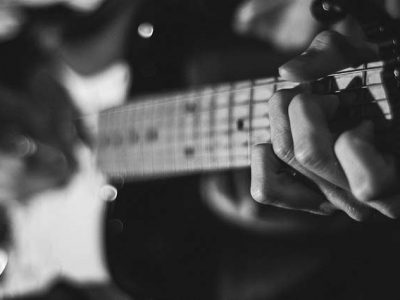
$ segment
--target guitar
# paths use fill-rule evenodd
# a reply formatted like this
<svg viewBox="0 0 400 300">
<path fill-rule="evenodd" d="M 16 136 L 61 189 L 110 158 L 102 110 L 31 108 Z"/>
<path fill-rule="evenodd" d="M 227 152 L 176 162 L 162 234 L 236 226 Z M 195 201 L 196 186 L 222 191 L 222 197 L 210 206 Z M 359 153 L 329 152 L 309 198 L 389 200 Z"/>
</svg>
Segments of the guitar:
<svg viewBox="0 0 400 300">
<path fill-rule="evenodd" d="M 277 90 L 297 87 L 299 83 L 282 81 L 279 77 L 270 78 L 223 84 L 182 92 L 142 97 L 134 100 L 134 103 L 109 109 L 98 115 L 99 130 L 97 144 L 98 163 L 102 171 L 111 178 L 120 176 L 128 180 L 174 176 L 185 174 L 246 167 L 250 165 L 251 147 L 256 144 L 269 142 L 268 100 Z M 398 113 L 395 109 L 397 105 L 391 101 L 388 88 L 384 81 L 388 73 L 393 75 L 393 66 L 381 61 L 364 64 L 356 68 L 350 68 L 331 75 L 317 83 L 327 93 L 340 93 L 348 90 L 349 84 L 359 81 L 360 96 L 349 111 L 348 118 L 360 120 L 364 118 L 385 119 L 384 126 L 388 127 Z M 372 97 L 370 102 L 366 97 Z"/>
<path fill-rule="evenodd" d="M 110 109 L 96 116 L 99 130 L 96 146 L 99 167 L 111 178 L 142 183 L 143 179 L 166 178 L 211 171 L 235 169 L 249 166 L 252 145 L 269 141 L 268 99 L 278 89 L 296 87 L 299 83 L 285 82 L 277 77 L 224 84 L 168 94 L 138 97 L 130 104 Z M 201 262 L 192 267 L 192 261 L 201 260 L 203 253 L 198 251 L 199 246 L 193 241 L 189 246 L 184 243 L 186 237 L 185 221 L 192 222 L 190 216 L 175 225 L 168 225 L 164 222 L 174 222 L 169 208 L 172 204 L 164 203 L 163 198 L 155 204 L 148 194 L 158 194 L 154 197 L 163 197 L 163 187 L 150 187 L 148 192 L 138 193 L 137 198 L 146 204 L 138 205 L 138 212 L 127 213 L 135 199 L 122 199 L 109 210 L 109 219 L 117 229 L 108 230 L 108 264 L 117 282 L 132 293 L 146 294 L 146 290 L 158 295 L 156 291 L 169 291 L 169 286 L 192 273 L 191 282 L 196 280 L 190 269 L 202 266 Z M 398 151 L 399 145 L 397 141 L 399 105 L 397 44 L 398 28 L 395 22 L 391 23 L 387 17 L 380 14 L 378 9 L 365 9 L 365 1 L 337 1 L 343 9 L 349 11 L 359 20 L 368 38 L 379 45 L 382 60 L 341 71 L 313 83 L 301 84 L 319 93 L 357 93 L 357 100 L 345 109 L 337 118 L 355 123 L 366 118 L 376 121 L 380 135 L 379 144 L 388 151 Z M 186 246 L 191 249 L 177 255 L 163 242 L 163 235 L 171 234 L 176 248 Z M 155 238 L 142 234 L 148 227 Z M 182 199 L 177 206 L 185 203 L 187 194 L 183 193 Z M 164 274 L 166 267 L 173 275 Z M 198 228 L 190 223 L 188 236 L 192 227 Z M 173 230 L 183 230 L 181 235 Z M 143 216 L 153 220 L 142 220 Z M 211 247 L 217 242 L 211 240 Z M 200 239 L 208 239 L 200 234 Z M 335 12 L 328 16 L 334 18 Z M 159 287 L 160 282 L 167 285 Z M 169 280 L 170 276 L 178 279 Z"/>
</svg>

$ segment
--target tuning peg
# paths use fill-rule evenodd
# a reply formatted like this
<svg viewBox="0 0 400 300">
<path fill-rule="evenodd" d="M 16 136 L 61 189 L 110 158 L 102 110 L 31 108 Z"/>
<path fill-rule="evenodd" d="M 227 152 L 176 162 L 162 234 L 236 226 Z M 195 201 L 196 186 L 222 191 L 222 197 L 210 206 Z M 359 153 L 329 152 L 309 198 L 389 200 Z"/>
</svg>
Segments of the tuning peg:
<svg viewBox="0 0 400 300">
<path fill-rule="evenodd" d="M 342 6 L 336 1 L 332 0 L 314 0 L 311 6 L 311 11 L 315 19 L 327 25 L 329 25 L 338 22 L 346 16 L 346 13 Z"/>
</svg>

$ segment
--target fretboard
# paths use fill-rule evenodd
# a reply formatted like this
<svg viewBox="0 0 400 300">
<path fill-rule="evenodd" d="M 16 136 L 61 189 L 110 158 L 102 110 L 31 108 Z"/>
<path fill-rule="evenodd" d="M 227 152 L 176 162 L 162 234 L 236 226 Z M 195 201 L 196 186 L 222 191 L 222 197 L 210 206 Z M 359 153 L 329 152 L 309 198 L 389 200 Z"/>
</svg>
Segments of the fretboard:
<svg viewBox="0 0 400 300">
<path fill-rule="evenodd" d="M 109 176 L 122 176 L 133 179 L 168 176 L 205 171 L 230 169 L 244 167 L 250 165 L 252 145 L 270 141 L 268 113 L 268 100 L 276 90 L 295 87 L 298 83 L 288 82 L 276 77 L 272 78 L 246 81 L 207 87 L 190 91 L 148 96 L 135 99 L 129 104 L 107 110 L 98 115 L 98 124 L 97 155 L 100 168 Z M 351 81 L 357 78 L 361 80 L 361 88 L 368 89 L 386 117 L 390 118 L 390 110 L 381 78 L 382 62 L 362 65 L 358 68 L 347 69 L 325 78 L 324 82 L 330 94 L 346 89 Z"/>
</svg>

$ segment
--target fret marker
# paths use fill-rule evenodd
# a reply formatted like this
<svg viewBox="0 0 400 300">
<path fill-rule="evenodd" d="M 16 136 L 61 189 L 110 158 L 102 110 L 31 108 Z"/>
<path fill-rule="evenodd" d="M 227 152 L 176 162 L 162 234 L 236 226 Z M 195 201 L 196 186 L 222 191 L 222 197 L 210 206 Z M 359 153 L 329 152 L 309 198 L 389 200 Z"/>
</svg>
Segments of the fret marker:
<svg viewBox="0 0 400 300">
<path fill-rule="evenodd" d="M 194 113 L 196 111 L 197 107 L 196 103 L 191 102 L 187 102 L 185 105 L 185 111 L 189 113 Z"/>
<path fill-rule="evenodd" d="M 193 147 L 185 147 L 184 152 L 185 156 L 188 157 L 192 157 L 194 155 L 195 151 Z"/>
<path fill-rule="evenodd" d="M 156 141 L 158 138 L 158 132 L 155 128 L 151 128 L 147 131 L 146 135 L 146 139 L 150 142 Z"/>
<path fill-rule="evenodd" d="M 139 136 L 137 132 L 133 129 L 129 132 L 129 139 L 132 144 L 136 144 L 139 140 Z"/>
<path fill-rule="evenodd" d="M 244 129 L 244 123 L 243 119 L 238 119 L 236 123 L 237 130 L 241 131 L 242 130 Z"/>
</svg>

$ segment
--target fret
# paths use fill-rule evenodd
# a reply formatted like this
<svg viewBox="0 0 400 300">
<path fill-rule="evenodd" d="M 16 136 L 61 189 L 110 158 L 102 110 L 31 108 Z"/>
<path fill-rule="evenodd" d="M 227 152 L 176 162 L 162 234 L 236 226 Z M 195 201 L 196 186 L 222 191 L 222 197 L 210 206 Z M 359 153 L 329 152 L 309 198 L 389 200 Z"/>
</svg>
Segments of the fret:
<svg viewBox="0 0 400 300">
<path fill-rule="evenodd" d="M 377 100 L 384 99 L 386 99 L 386 92 L 384 89 L 383 85 L 379 84 L 375 84 L 377 85 L 372 85 L 368 87 L 368 91 L 372 94 L 373 98 Z"/>
<path fill-rule="evenodd" d="M 364 67 L 362 71 L 362 86 L 366 86 L 367 82 L 367 72 L 365 68 L 365 64 Z"/>
<path fill-rule="evenodd" d="M 113 150 L 113 143 L 114 129 L 113 127 L 115 118 L 112 118 L 112 115 L 108 115 L 106 119 L 108 120 L 102 124 L 106 126 L 105 131 L 107 135 L 105 139 L 106 148 L 105 146 L 106 154 L 107 154 L 106 158 L 111 158 L 108 164 L 110 168 L 114 168 L 114 166 L 116 166 L 115 156 L 112 154 L 115 154 L 115 151 L 111 151 Z"/>
<path fill-rule="evenodd" d="M 248 121 L 247 123 L 245 119 L 242 125 L 245 131 L 246 127 L 247 128 L 246 132 L 247 138 L 247 159 L 249 164 L 251 160 L 251 146 L 253 142 L 252 137 L 252 122 L 254 114 L 255 107 L 255 103 L 258 101 L 263 101 L 261 95 L 262 97 L 261 92 L 265 92 L 267 97 L 270 92 L 270 88 L 266 90 L 265 89 L 261 89 L 261 87 L 268 87 L 268 84 L 263 83 L 265 84 L 260 83 L 260 80 L 253 81 L 253 86 L 251 91 L 251 95 L 248 110 Z"/>
<path fill-rule="evenodd" d="M 228 130 L 227 134 L 228 142 L 228 150 L 227 148 L 228 159 L 227 166 L 233 165 L 232 164 L 233 160 L 232 145 L 232 133 L 235 129 L 237 127 L 232 124 L 233 120 L 233 112 L 234 106 L 236 103 L 234 102 L 239 100 L 243 102 L 243 98 L 237 97 L 242 90 L 236 91 L 232 90 L 238 87 L 232 87 L 230 91 L 229 105 L 228 112 Z M 241 85 L 239 82 L 239 86 Z"/>
<path fill-rule="evenodd" d="M 193 124 L 194 135 L 193 137 L 195 141 L 195 147 L 196 169 L 203 168 L 203 160 L 201 156 L 202 144 L 201 127 L 199 126 L 200 122 L 199 99 L 200 101 L 201 99 L 201 92 L 198 92 L 195 97 L 194 102 L 195 100 L 196 107 L 195 111 L 193 113 L 193 119 L 194 117 Z"/>
<path fill-rule="evenodd" d="M 277 90 L 286 89 L 290 89 L 295 87 L 299 85 L 299 83 L 290 82 L 280 81 L 276 80 L 278 81 L 275 84 L 275 91 Z"/>
<path fill-rule="evenodd" d="M 273 95 L 277 90 L 277 84 L 279 79 L 277 78 L 279 77 L 274 76 L 273 79 Z"/>
<path fill-rule="evenodd" d="M 246 131 L 237 131 L 232 134 L 232 146 L 231 144 L 233 157 L 232 165 L 235 166 L 242 166 L 246 165 L 243 163 L 248 163 L 249 161 L 250 156 L 249 147 L 249 133 Z"/>
<path fill-rule="evenodd" d="M 144 176 L 144 162 L 143 153 L 142 138 L 141 133 L 143 130 L 136 120 L 139 120 L 140 110 L 136 110 L 133 109 L 127 112 L 130 121 L 129 122 L 128 136 L 129 144 L 130 145 L 128 154 L 129 158 L 134 157 L 138 158 L 135 160 L 130 159 L 129 165 L 131 172 L 140 176 Z M 143 124 L 141 121 L 139 124 Z"/>
<path fill-rule="evenodd" d="M 231 103 L 232 99 L 231 94 L 231 85 L 220 85 L 215 89 L 215 93 L 213 99 L 213 107 L 211 108 L 213 111 L 211 115 L 212 126 L 210 126 L 210 140 L 212 145 L 210 149 L 211 151 L 211 161 L 217 168 L 221 168 L 229 166 L 229 153 L 230 149 L 229 142 L 229 138 Z M 227 128 L 228 134 L 220 134 L 221 126 Z M 222 152 L 225 155 L 221 155 Z"/>
<path fill-rule="evenodd" d="M 183 96 L 179 96 L 177 103 L 178 119 L 177 136 L 176 134 L 177 141 L 181 141 L 175 149 L 176 164 L 177 170 L 188 169 L 188 163 L 185 154 L 185 149 L 187 146 L 188 141 L 187 140 L 186 119 L 186 110 Z"/>
<path fill-rule="evenodd" d="M 261 127 L 261 128 L 254 129 L 252 132 L 252 136 L 251 140 L 252 142 L 252 146 L 255 145 L 263 143 L 268 143 L 270 140 L 270 133 L 269 129 L 265 127 Z"/>
<path fill-rule="evenodd" d="M 232 144 L 231 146 L 233 155 L 233 165 L 242 164 L 240 163 L 237 151 L 237 146 L 245 142 L 247 146 L 245 148 L 249 157 L 250 132 L 249 123 L 249 119 L 251 112 L 251 108 L 252 106 L 250 101 L 246 106 L 243 105 L 233 107 L 233 114 L 232 127 L 233 127 L 231 139 L 232 139 Z"/>
<path fill-rule="evenodd" d="M 339 75 L 351 73 L 361 71 L 366 69 L 366 64 L 362 64 L 360 65 L 355 67 L 351 67 L 343 69 L 335 73 L 335 74 Z M 375 66 L 372 63 L 371 67 Z"/>
<path fill-rule="evenodd" d="M 233 99 L 233 103 L 236 105 L 241 104 L 247 104 L 250 100 L 252 88 L 251 85 L 251 81 L 244 81 L 246 82 L 241 82 L 233 85 L 232 94 Z"/>
<path fill-rule="evenodd" d="M 170 135 L 164 131 L 166 121 L 166 117 L 165 113 L 168 109 L 165 104 L 161 103 L 157 103 L 157 105 L 154 105 L 152 118 L 153 120 L 151 127 L 147 129 L 146 134 L 146 139 L 148 143 L 152 146 L 153 160 L 153 165 L 154 169 L 158 169 L 161 174 L 165 173 L 169 170 L 167 166 L 168 159 L 166 159 L 166 148 L 163 144 L 167 141 L 166 137 Z"/>
<path fill-rule="evenodd" d="M 250 117 L 249 132 L 249 160 L 251 157 L 251 153 L 250 151 L 252 146 L 261 143 L 270 141 L 268 126 L 269 128 L 268 113 L 268 107 L 269 105 L 267 100 L 273 95 L 275 89 L 277 89 L 278 81 L 275 77 L 272 84 L 267 82 L 263 85 L 254 87 L 253 98 L 253 103 Z M 258 128 L 265 128 L 262 130 L 255 130 Z"/>
<path fill-rule="evenodd" d="M 231 91 L 230 90 L 230 85 L 221 85 L 215 89 L 214 99 L 214 103 L 215 107 L 228 107 L 229 105 Z"/>
<path fill-rule="evenodd" d="M 379 84 L 382 83 L 382 79 L 381 72 L 380 70 L 368 70 L 370 71 L 365 71 L 366 75 L 365 85 Z"/>
<path fill-rule="evenodd" d="M 216 166 L 216 157 L 214 152 L 215 144 L 215 134 L 214 129 L 216 124 L 215 111 L 216 106 L 215 99 L 215 95 L 214 95 L 212 96 L 211 97 L 210 107 L 209 120 L 209 126 L 208 143 L 206 146 L 210 155 L 210 163 L 214 166 Z"/>
<path fill-rule="evenodd" d="M 164 127 L 166 132 L 170 132 L 166 137 L 167 140 L 166 143 L 168 146 L 168 140 L 172 141 L 173 145 L 172 149 L 169 154 L 169 159 L 171 162 L 171 168 L 173 172 L 178 172 L 179 168 L 178 169 L 179 163 L 179 157 L 178 153 L 179 153 L 178 141 L 180 141 L 180 121 L 181 113 L 180 108 L 179 97 L 176 97 L 171 109 L 173 112 L 170 117 L 173 121 L 172 122 L 172 126 L 168 127 Z M 168 115 L 165 116 L 168 117 Z"/>
<path fill-rule="evenodd" d="M 258 118 L 253 120 L 253 124 L 252 127 L 255 128 L 269 128 L 269 119 L 266 115 L 265 117 Z"/>
<path fill-rule="evenodd" d="M 185 111 L 183 115 L 185 120 L 184 124 L 185 138 L 185 147 L 183 151 L 183 154 L 187 162 L 187 166 L 188 170 L 194 169 L 196 164 L 196 157 L 195 128 L 195 119 L 194 114 L 193 105 L 195 105 L 194 99 L 194 95 L 192 94 L 185 100 Z M 188 106 L 192 105 L 192 109 L 188 110 Z"/>
<path fill-rule="evenodd" d="M 379 107 L 382 113 L 388 115 L 386 118 L 390 119 L 391 117 L 391 111 L 389 103 L 386 99 L 381 99 L 383 100 L 376 101 L 375 104 L 377 104 Z"/>
<path fill-rule="evenodd" d="M 251 103 L 247 103 L 247 105 L 232 105 L 232 117 L 231 122 L 232 124 L 236 124 L 239 119 L 245 119 L 249 117 L 249 104 Z"/>
<path fill-rule="evenodd" d="M 259 101 L 265 101 L 267 100 L 273 95 L 274 91 L 273 83 L 270 82 L 259 85 L 257 85 L 255 84 L 253 88 L 253 94 L 252 101 L 256 102 Z"/>
<path fill-rule="evenodd" d="M 108 151 L 109 155 L 113 158 L 111 161 L 111 166 L 113 169 L 117 168 L 117 164 L 118 162 L 116 160 L 118 156 L 114 156 L 113 154 L 116 154 L 114 150 L 113 152 L 114 137 L 115 135 L 114 130 L 115 132 L 114 125 L 116 120 L 118 120 L 114 117 L 115 118 L 111 118 L 112 116 L 110 115 L 108 119 L 108 126 L 109 133 L 108 138 L 110 145 L 109 143 Z"/>
<path fill-rule="evenodd" d="M 153 114 L 155 105 L 150 105 L 152 106 L 145 106 L 143 110 L 143 112 L 146 117 L 147 118 L 142 118 L 142 122 L 140 122 L 141 128 L 140 132 L 142 133 L 142 137 L 143 141 L 141 144 L 142 145 L 143 165 L 144 172 L 148 174 L 152 174 L 154 170 L 153 163 L 153 159 L 154 155 L 152 146 L 151 144 L 145 136 L 146 130 L 147 132 L 150 127 L 153 127 L 153 123 L 156 121 L 153 118 Z"/>
<path fill-rule="evenodd" d="M 201 95 L 199 104 L 201 109 L 199 112 L 199 136 L 201 140 L 200 155 L 201 160 L 203 168 L 209 168 L 212 166 L 210 149 L 207 148 L 207 145 L 211 143 L 210 135 L 211 125 L 211 120 L 212 96 L 210 88 L 202 91 L 202 95 Z"/>
<path fill-rule="evenodd" d="M 120 140 L 119 145 L 120 145 L 119 149 L 120 149 L 119 163 L 120 165 L 124 165 L 124 162 L 129 160 L 129 157 L 127 152 L 128 148 L 128 142 L 127 135 L 128 131 L 126 127 L 122 125 L 128 124 L 128 114 L 124 112 L 119 112 L 120 116 L 119 116 L 117 124 L 116 124 L 118 132 L 117 134 L 120 136 Z"/>
<path fill-rule="evenodd" d="M 371 69 L 375 69 L 373 68 L 377 69 L 382 68 L 384 66 L 384 62 L 382 61 L 377 61 L 373 62 L 370 62 L 366 64 L 366 68 Z"/>
<path fill-rule="evenodd" d="M 259 117 L 266 116 L 268 115 L 269 107 L 269 103 L 268 101 L 265 101 L 261 102 L 257 102 L 252 105 L 253 107 L 253 117 L 255 118 Z"/>
<path fill-rule="evenodd" d="M 229 148 L 230 150 L 229 143 L 229 115 L 230 111 L 229 107 L 220 108 L 216 109 L 214 114 L 215 120 L 214 127 L 210 130 L 214 130 L 213 139 L 214 137 L 214 143 L 217 147 L 216 151 L 225 151 L 226 154 L 229 154 Z M 218 155 L 215 164 L 219 167 L 225 166 L 229 164 L 229 155 L 222 156 Z M 220 134 L 221 130 L 221 127 L 225 127 L 228 131 L 224 130 L 224 134 Z"/>
<path fill-rule="evenodd" d="M 337 87 L 338 90 L 342 90 L 346 89 L 353 80 L 357 77 L 361 79 L 362 79 L 362 71 L 355 71 L 357 72 L 352 72 L 347 74 L 337 75 L 333 76 L 333 77 L 335 80 Z"/>
<path fill-rule="evenodd" d="M 96 147 L 95 149 L 98 160 L 98 164 L 100 169 L 105 169 L 107 170 L 111 168 L 111 164 L 112 156 L 111 158 L 108 152 L 109 143 L 108 140 L 109 130 L 109 126 L 110 122 L 105 120 L 105 119 L 109 117 L 109 115 L 99 115 L 97 122 L 98 133 L 96 137 Z"/>
</svg>

